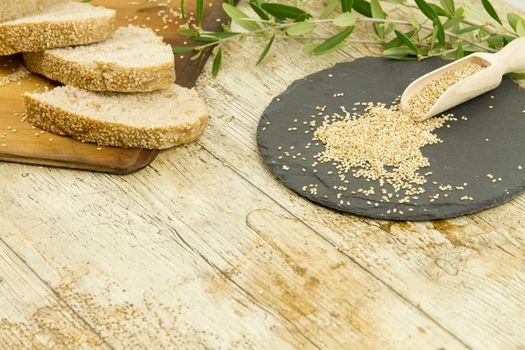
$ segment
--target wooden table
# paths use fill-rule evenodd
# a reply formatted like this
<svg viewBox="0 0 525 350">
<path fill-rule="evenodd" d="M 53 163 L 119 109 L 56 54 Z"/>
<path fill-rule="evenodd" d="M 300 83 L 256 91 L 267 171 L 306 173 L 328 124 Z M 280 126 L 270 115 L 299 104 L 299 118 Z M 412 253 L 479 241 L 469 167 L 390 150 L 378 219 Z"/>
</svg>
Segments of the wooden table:
<svg viewBox="0 0 525 350">
<path fill-rule="evenodd" d="M 241 47 L 235 44 L 225 47 L 224 70 L 216 81 L 210 77 L 208 66 L 197 87 L 211 106 L 211 123 L 204 137 L 197 143 L 166 151 L 149 167 L 133 175 L 119 176 L 0 162 L 0 349 L 34 348 L 39 349 L 262 349 L 314 348 L 366 349 L 525 349 L 525 199 L 524 195 L 498 208 L 453 220 L 417 223 L 380 222 L 324 209 L 293 194 L 274 179 L 261 161 L 256 148 L 255 132 L 258 119 L 268 102 L 294 80 L 338 62 L 380 52 L 375 47 L 351 44 L 338 52 L 316 59 L 302 55 L 299 43 L 278 40 L 266 64 L 254 68 L 254 63 L 265 44 L 248 41 Z M 366 39 L 366 34 L 360 30 L 355 38 Z"/>
</svg>

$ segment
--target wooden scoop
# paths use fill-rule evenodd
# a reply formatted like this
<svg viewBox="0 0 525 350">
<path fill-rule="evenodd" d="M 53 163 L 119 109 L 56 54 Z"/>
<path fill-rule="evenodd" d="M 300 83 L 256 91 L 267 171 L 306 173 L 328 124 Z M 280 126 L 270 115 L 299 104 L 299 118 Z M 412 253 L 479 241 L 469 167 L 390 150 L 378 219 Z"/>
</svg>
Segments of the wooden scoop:
<svg viewBox="0 0 525 350">
<path fill-rule="evenodd" d="M 443 74 L 464 64 L 471 63 L 478 63 L 486 68 L 462 80 L 448 88 L 441 96 L 427 113 L 416 119 L 422 121 L 447 110 L 495 88 L 500 85 L 503 75 L 510 72 L 516 72 L 525 71 L 525 38 L 520 38 L 514 40 L 498 52 L 493 54 L 485 53 L 474 53 L 466 57 L 451 63 L 427 74 L 412 82 L 405 90 L 401 98 L 400 105 L 401 109 L 408 109 L 408 102 L 414 95 L 418 94 L 425 85 L 439 79 Z"/>
</svg>

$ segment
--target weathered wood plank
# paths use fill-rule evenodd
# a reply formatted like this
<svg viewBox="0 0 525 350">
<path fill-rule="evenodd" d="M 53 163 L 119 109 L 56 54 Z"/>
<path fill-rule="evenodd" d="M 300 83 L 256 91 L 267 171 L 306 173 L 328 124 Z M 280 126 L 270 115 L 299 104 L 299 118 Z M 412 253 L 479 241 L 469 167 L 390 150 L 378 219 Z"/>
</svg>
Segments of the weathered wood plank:
<svg viewBox="0 0 525 350">
<path fill-rule="evenodd" d="M 354 45 L 318 60 L 304 57 L 299 44 L 292 42 L 276 42 L 266 65 L 257 68 L 253 66 L 253 52 L 261 51 L 264 45 L 248 41 L 241 46 L 229 45 L 225 48 L 224 71 L 215 82 L 206 74 L 198 85 L 200 92 L 212 102 L 212 127 L 200 144 L 289 211 L 293 217 L 302 219 L 309 226 L 367 269 L 378 278 L 472 347 L 479 348 L 520 348 L 525 346 L 525 339 L 519 336 L 525 329 L 525 290 L 523 268 L 525 261 L 525 247 L 522 197 L 504 206 L 465 218 L 440 222 L 411 224 L 378 222 L 341 214 L 313 205 L 287 190 L 273 178 L 262 164 L 256 150 L 255 135 L 258 119 L 271 99 L 295 80 L 340 61 L 350 60 L 358 56 L 375 53 L 363 45 Z"/>
<path fill-rule="evenodd" d="M 12 203 L 0 221 L 3 226 L 10 216 L 13 233 L 6 239 L 31 267 L 55 286 L 60 297 L 97 330 L 115 348 L 168 347 L 175 342 L 189 348 L 252 348 L 399 347 L 426 347 L 463 348 L 462 344 L 354 263 L 298 220 L 290 217 L 270 199 L 196 145 L 165 152 L 155 165 L 136 175 L 121 177 L 10 165 L 8 175 L 11 186 L 1 188 Z M 25 207 L 24 214 L 17 216 L 20 204 Z M 20 171 L 30 171 L 30 176 L 21 177 Z M 30 190 L 30 201 L 21 189 Z M 38 211 L 42 208 L 53 207 L 54 211 Z"/>
<path fill-rule="evenodd" d="M 25 263 L 15 252 L 0 239 L 0 349 L 54 349 L 58 350 L 75 348 L 104 349 L 110 349 L 109 344 L 69 307 L 57 298 L 54 291 L 47 286 Z"/>
</svg>

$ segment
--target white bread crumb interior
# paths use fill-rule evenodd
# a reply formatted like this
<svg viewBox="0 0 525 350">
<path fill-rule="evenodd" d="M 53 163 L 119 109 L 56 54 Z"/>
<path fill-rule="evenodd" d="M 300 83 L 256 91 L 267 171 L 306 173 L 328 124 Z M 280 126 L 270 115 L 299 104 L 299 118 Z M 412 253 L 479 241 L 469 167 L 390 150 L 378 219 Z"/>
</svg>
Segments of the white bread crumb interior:
<svg viewBox="0 0 525 350">
<path fill-rule="evenodd" d="M 58 3 L 40 11 L 23 17 L 2 23 L 4 25 L 9 25 L 25 23 L 35 23 L 48 21 L 55 22 L 59 22 L 65 20 L 74 20 L 91 19 L 95 17 L 114 16 L 115 10 L 105 8 L 98 6 L 92 6 L 88 4 L 73 2 L 65 2 L 63 3 Z"/>
<path fill-rule="evenodd" d="M 47 52 L 61 57 L 67 60 L 73 61 L 92 66 L 97 66 L 101 63 L 112 63 L 117 64 L 122 67 L 137 68 L 153 66 L 165 64 L 172 64 L 174 59 L 172 50 L 170 45 L 164 43 L 162 38 L 154 33 L 151 29 L 130 26 L 126 27 L 119 27 L 110 39 L 95 44 L 62 48 L 47 50 Z"/>
<path fill-rule="evenodd" d="M 181 87 L 174 83 L 170 88 L 155 92 L 130 94 L 93 92 L 69 86 L 58 87 L 50 91 L 42 93 L 32 93 L 28 95 L 43 102 L 74 114 L 81 115 L 103 122 L 120 123 L 135 127 L 154 128 L 188 123 L 208 114 L 207 107 L 194 90 Z"/>
</svg>

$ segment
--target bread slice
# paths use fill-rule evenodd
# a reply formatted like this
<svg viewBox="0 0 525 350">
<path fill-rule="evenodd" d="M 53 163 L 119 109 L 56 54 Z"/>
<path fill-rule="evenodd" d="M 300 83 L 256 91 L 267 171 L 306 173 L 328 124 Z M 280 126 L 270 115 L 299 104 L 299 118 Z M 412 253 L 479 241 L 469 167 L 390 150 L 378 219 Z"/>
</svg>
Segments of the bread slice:
<svg viewBox="0 0 525 350">
<path fill-rule="evenodd" d="M 52 48 L 95 43 L 105 40 L 111 36 L 115 29 L 115 10 L 100 7 L 96 7 L 86 3 L 66 2 L 53 5 L 46 9 L 15 20 L 0 23 L 0 56 L 14 54 L 20 52 L 40 51 Z"/>
<path fill-rule="evenodd" d="M 22 17 L 38 10 L 43 10 L 54 4 L 67 1 L 68 0 L 0 0 L 0 23 L 5 21 Z"/>
<path fill-rule="evenodd" d="M 13 19 L 21 17 L 34 11 L 36 11 L 37 7 L 36 0 L 0 0 L 0 22 L 2 22 Z"/>
<path fill-rule="evenodd" d="M 207 106 L 195 91 L 173 84 L 167 89 L 154 92 L 130 94 L 92 92 L 69 86 L 59 87 L 47 92 L 39 93 L 29 93 L 24 96 L 27 113 L 27 119 L 32 125 L 52 133 L 70 136 L 79 141 L 95 143 L 106 146 L 152 149 L 163 149 L 190 142 L 198 138 L 204 131 L 208 118 Z"/>
<path fill-rule="evenodd" d="M 129 26 L 118 28 L 111 38 L 104 42 L 88 45 L 54 49 L 38 52 L 24 53 L 24 59 L 26 66 L 29 70 L 65 84 L 93 91 L 129 92 L 146 92 L 168 88 L 175 80 L 175 69 L 173 53 L 171 47 L 163 42 L 162 38 L 158 36 L 150 29 Z"/>
</svg>

